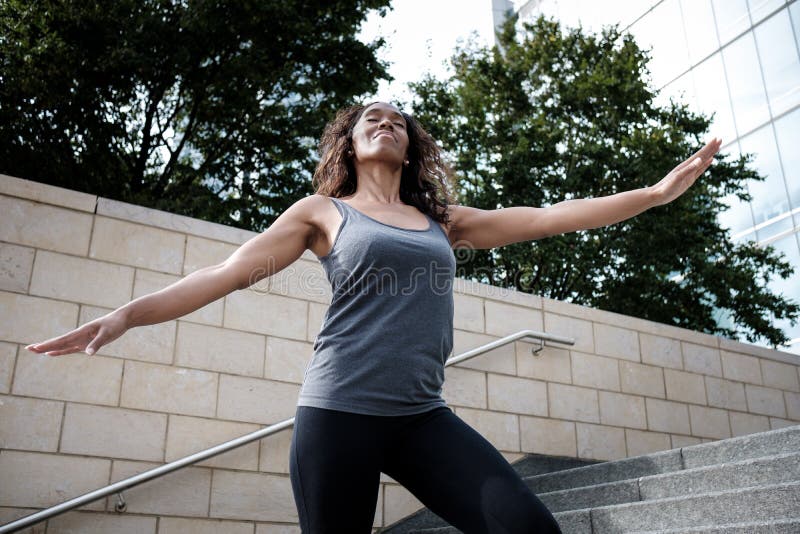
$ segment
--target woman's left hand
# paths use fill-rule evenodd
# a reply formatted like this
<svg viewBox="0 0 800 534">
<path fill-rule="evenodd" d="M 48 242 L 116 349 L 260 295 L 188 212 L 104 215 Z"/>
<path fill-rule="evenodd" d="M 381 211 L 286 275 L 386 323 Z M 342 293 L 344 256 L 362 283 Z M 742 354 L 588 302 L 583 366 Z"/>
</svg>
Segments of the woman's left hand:
<svg viewBox="0 0 800 534">
<path fill-rule="evenodd" d="M 715 138 L 689 158 L 677 166 L 666 176 L 660 181 L 651 187 L 655 201 L 655 206 L 669 203 L 684 193 L 711 164 L 721 145 L 721 139 Z"/>
</svg>

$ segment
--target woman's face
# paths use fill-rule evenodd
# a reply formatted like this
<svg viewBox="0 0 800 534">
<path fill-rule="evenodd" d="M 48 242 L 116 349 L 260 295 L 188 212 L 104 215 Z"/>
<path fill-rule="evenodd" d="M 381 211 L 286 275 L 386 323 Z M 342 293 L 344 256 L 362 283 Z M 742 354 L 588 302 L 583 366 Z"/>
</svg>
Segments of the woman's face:
<svg viewBox="0 0 800 534">
<path fill-rule="evenodd" d="M 399 110 L 394 105 L 380 102 L 369 105 L 363 112 L 353 129 L 352 140 L 355 162 L 373 161 L 377 160 L 401 166 L 406 158 L 409 142 L 406 122 Z"/>
</svg>

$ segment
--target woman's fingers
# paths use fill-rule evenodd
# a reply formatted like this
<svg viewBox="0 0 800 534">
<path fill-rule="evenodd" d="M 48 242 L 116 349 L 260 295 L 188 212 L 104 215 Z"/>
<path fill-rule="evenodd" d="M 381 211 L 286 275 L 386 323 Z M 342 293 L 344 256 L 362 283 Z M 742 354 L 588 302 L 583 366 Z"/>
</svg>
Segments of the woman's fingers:
<svg viewBox="0 0 800 534">
<path fill-rule="evenodd" d="M 51 356 L 57 356 L 79 352 L 83 352 L 81 348 L 76 346 L 70 348 L 59 350 L 53 350 L 45 352 L 46 355 Z"/>
<path fill-rule="evenodd" d="M 92 337 L 90 329 L 85 326 L 67 333 L 61 336 L 36 344 L 32 344 L 25 347 L 27 350 L 38 353 L 54 351 L 59 351 L 67 349 L 71 350 L 75 347 L 80 347 L 84 342 L 88 343 Z"/>
<path fill-rule="evenodd" d="M 694 154 L 675 168 L 674 171 L 680 171 L 693 164 L 693 163 L 699 157 L 703 162 L 710 157 L 713 161 L 713 157 L 719 149 L 721 145 L 721 139 L 717 138 L 714 138 L 701 148 Z"/>
</svg>

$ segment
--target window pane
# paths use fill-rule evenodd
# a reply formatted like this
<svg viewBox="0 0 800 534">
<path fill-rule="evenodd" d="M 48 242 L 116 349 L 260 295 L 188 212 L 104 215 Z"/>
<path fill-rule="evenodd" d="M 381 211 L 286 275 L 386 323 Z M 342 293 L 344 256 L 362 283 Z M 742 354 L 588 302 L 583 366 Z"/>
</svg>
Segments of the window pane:
<svg viewBox="0 0 800 534">
<path fill-rule="evenodd" d="M 710 134 L 720 136 L 724 142 L 730 142 L 736 138 L 731 106 L 724 86 L 725 74 L 720 53 L 716 54 L 702 63 L 692 70 L 697 98 L 698 110 L 703 113 L 708 115 L 715 113 L 714 119 L 710 129 Z"/>
<path fill-rule="evenodd" d="M 719 48 L 715 26 L 711 0 L 681 0 L 681 7 L 686 35 L 690 60 L 692 65 L 697 63 Z"/>
<path fill-rule="evenodd" d="M 737 132 L 741 135 L 753 129 L 769 120 L 769 113 L 752 32 L 749 32 L 722 50 L 729 84 Z M 720 88 L 718 83 L 714 89 Z"/>
<path fill-rule="evenodd" d="M 794 37 L 791 24 L 787 10 L 783 10 L 760 25 L 755 30 L 762 70 L 773 115 L 778 115 L 800 103 L 800 60 L 794 41 Z"/>
<path fill-rule="evenodd" d="M 784 259 L 795 267 L 795 274 L 786 279 L 774 278 L 768 283 L 768 288 L 775 294 L 781 295 L 785 298 L 790 299 L 800 304 L 800 284 L 796 283 L 800 272 L 800 254 L 795 234 L 790 234 L 772 244 L 776 251 L 785 255 Z M 774 320 L 774 326 L 781 328 L 788 337 L 792 339 L 800 337 L 800 321 L 793 328 L 787 319 Z M 795 345 L 792 350 L 797 353 L 800 345 Z"/>
<path fill-rule="evenodd" d="M 644 49 L 651 49 L 651 60 L 648 65 L 651 72 L 654 88 L 660 88 L 689 68 L 689 59 L 678 0 L 665 0 L 632 26 L 630 30 L 640 47 Z"/>
<path fill-rule="evenodd" d="M 740 140 L 741 152 L 754 154 L 754 159 L 749 165 L 767 178 L 763 181 L 751 181 L 748 185 L 752 198 L 751 202 L 756 225 L 789 211 L 789 205 L 780 165 L 776 143 L 773 133 L 772 124 L 768 125 Z"/>
<path fill-rule="evenodd" d="M 756 24 L 779 8 L 784 4 L 784 0 L 748 0 L 751 19 L 753 24 Z"/>
<path fill-rule="evenodd" d="M 793 228 L 793 220 L 791 216 L 788 216 L 774 222 L 762 228 L 758 229 L 756 233 L 758 241 L 761 242 L 773 237 L 782 232 Z"/>
<path fill-rule="evenodd" d="M 790 201 L 793 208 L 800 208 L 800 109 L 797 109 L 774 122 L 777 138 L 777 142 L 789 192 Z"/>
<path fill-rule="evenodd" d="M 731 208 L 720 213 L 718 219 L 722 227 L 730 229 L 730 234 L 734 235 L 739 233 L 754 226 L 751 210 L 749 203 L 741 200 L 736 195 L 728 195 L 722 201 Z"/>
<path fill-rule="evenodd" d="M 748 8 L 746 0 L 713 0 L 713 5 L 720 41 L 723 46 L 746 30 L 750 27 L 750 20 L 748 12 Z"/>
<path fill-rule="evenodd" d="M 789 9 L 794 29 L 795 38 L 796 42 L 798 48 L 800 48 L 800 3 L 796 2 L 790 3 Z"/>
</svg>

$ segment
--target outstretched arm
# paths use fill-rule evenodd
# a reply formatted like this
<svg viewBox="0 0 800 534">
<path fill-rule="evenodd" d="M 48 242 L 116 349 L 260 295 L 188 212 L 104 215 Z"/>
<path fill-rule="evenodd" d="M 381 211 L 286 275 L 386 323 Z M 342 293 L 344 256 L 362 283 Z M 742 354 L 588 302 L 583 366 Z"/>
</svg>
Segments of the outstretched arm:
<svg viewBox="0 0 800 534">
<path fill-rule="evenodd" d="M 450 232 L 450 242 L 458 248 L 487 249 L 518 242 L 534 240 L 575 231 L 597 228 L 617 223 L 635 216 L 652 207 L 668 203 L 682 195 L 709 166 L 721 145 L 721 140 L 715 138 L 689 158 L 680 164 L 655 185 L 598 198 L 567 200 L 546 208 L 524 207 L 511 207 L 495 210 L 485 210 L 464 206 L 451 206 L 452 226 Z"/>
</svg>

